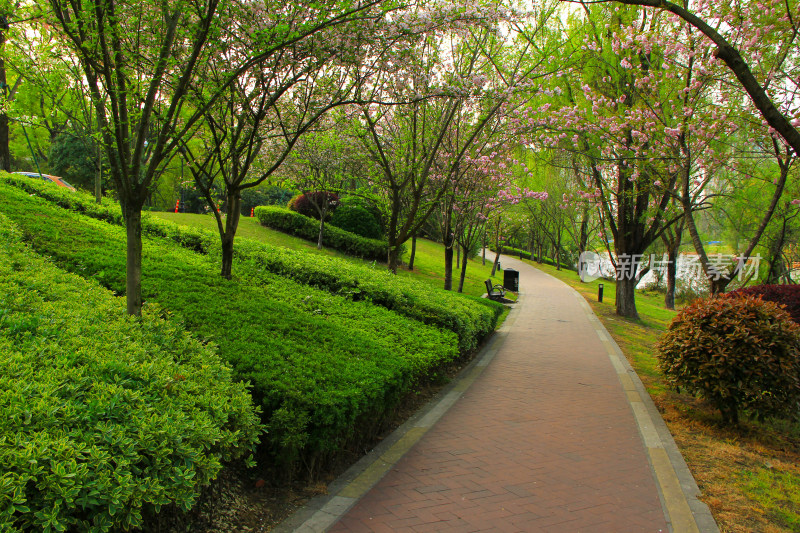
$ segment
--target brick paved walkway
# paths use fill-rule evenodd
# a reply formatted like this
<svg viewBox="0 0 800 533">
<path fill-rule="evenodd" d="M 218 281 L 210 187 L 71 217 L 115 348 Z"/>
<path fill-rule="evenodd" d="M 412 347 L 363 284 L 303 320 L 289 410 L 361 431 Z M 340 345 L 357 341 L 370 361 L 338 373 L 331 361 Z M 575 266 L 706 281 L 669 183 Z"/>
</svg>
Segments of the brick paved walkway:
<svg viewBox="0 0 800 533">
<path fill-rule="evenodd" d="M 697 531 L 696 527 L 669 528 L 659 487 L 635 414 L 607 348 L 574 291 L 562 283 L 520 262 L 503 258 L 503 266 L 518 269 L 523 296 L 510 317 L 502 343 L 487 366 L 430 429 L 395 463 L 385 463 L 386 474 L 359 499 L 338 498 L 340 511 L 348 511 L 337 521 L 337 510 L 326 526 L 302 526 L 296 531 L 371 532 L 479 531 L 516 532 L 620 532 Z M 336 497 L 327 507 L 336 507 Z"/>
</svg>

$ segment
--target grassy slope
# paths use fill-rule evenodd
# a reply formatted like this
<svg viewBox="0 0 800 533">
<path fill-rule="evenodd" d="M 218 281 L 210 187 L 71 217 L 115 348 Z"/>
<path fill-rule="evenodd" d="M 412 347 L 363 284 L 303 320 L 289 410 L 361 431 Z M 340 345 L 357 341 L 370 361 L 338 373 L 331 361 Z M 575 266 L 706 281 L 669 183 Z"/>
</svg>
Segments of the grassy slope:
<svg viewBox="0 0 800 533">
<path fill-rule="evenodd" d="M 423 372 L 455 357 L 458 340 L 453 332 L 442 331 L 365 301 L 356 302 L 264 272 L 248 280 L 225 281 L 215 274 L 212 258 L 191 252 L 165 239 L 144 238 L 144 262 L 148 271 L 143 284 L 144 295 L 179 313 L 191 329 L 218 342 L 221 355 L 234 364 L 238 377 L 250 380 L 274 423 L 267 441 L 297 432 L 290 426 L 281 434 L 275 413 L 307 411 L 308 442 L 321 449 L 327 449 L 324 441 L 342 437 L 345 423 L 330 417 L 359 417 L 365 412 L 377 419 L 376 411 L 390 407 Z M 97 278 L 116 291 L 124 290 L 124 229 L 61 208 L 14 187 L 0 184 L 0 195 L 5 201 L 1 210 L 20 223 L 33 247 L 85 276 Z M 228 304 L 236 313 L 219 312 Z M 435 340 L 431 345 L 422 339 Z"/>
<path fill-rule="evenodd" d="M 615 313 L 614 283 L 605 280 L 582 284 L 574 272 L 558 271 L 552 266 L 534 265 L 542 270 L 564 281 L 585 297 L 623 351 L 639 375 L 662 414 L 700 487 L 705 501 L 710 507 L 723 532 L 800 532 L 800 424 L 777 422 L 770 424 L 746 423 L 740 432 L 720 426 L 719 417 L 711 407 L 691 397 L 668 390 L 658 369 L 654 345 L 676 313 L 663 308 L 663 294 L 637 294 L 637 308 L 641 318 L 637 321 L 618 317 Z M 601 281 L 604 285 L 604 302 L 597 303 L 598 286 Z"/>
</svg>

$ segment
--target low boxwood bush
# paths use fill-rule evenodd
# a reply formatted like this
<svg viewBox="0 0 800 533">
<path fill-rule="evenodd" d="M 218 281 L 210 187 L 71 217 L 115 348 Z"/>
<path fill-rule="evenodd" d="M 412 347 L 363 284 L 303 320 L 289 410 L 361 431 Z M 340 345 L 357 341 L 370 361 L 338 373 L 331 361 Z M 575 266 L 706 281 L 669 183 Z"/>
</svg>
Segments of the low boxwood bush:
<svg viewBox="0 0 800 533">
<path fill-rule="evenodd" d="M 1 213 L 0 216 L 0 386 L 0 531 L 118 531 L 141 527 L 165 506 L 188 510 L 203 488 L 215 478 L 224 462 L 249 457 L 262 430 L 249 393 L 244 384 L 233 382 L 230 368 L 222 363 L 215 350 L 192 338 L 177 321 L 161 318 L 153 305 L 139 320 L 125 315 L 125 303 L 98 285 L 62 271 L 20 243 L 21 235 Z"/>
<path fill-rule="evenodd" d="M 259 243 L 244 240 L 239 245 L 244 259 L 239 268 L 252 264 L 255 269 L 260 268 L 324 290 L 332 293 L 344 295 L 353 300 L 366 300 L 419 321 L 457 334 L 462 354 L 475 349 L 483 338 L 493 331 L 503 308 L 502 304 L 485 299 L 471 297 L 449 291 L 433 289 L 425 283 L 399 278 L 384 268 L 372 268 L 333 258 L 316 255 L 311 259 L 308 254 L 292 250 L 274 248 L 267 250 Z"/>
<path fill-rule="evenodd" d="M 388 244 L 384 241 L 365 238 L 328 224 L 323 229 L 323 245 L 343 252 L 349 255 L 365 259 L 385 262 L 388 255 Z M 319 234 L 319 221 L 296 212 L 273 206 L 263 206 L 255 209 L 255 215 L 262 225 L 300 237 L 307 240 L 316 241 Z"/>
<path fill-rule="evenodd" d="M 237 239 L 235 254 L 239 263 L 236 269 L 247 268 L 252 272 L 262 270 L 354 300 L 366 300 L 424 323 L 452 331 L 458 335 L 460 351 L 466 352 L 475 348 L 483 338 L 494 330 L 497 320 L 503 309 L 503 305 L 486 299 L 470 297 L 450 291 L 436 290 L 419 281 L 399 278 L 383 268 L 356 264 L 338 258 L 313 255 L 246 239 Z M 5 180 L 16 186 L 56 204 L 98 219 L 121 224 L 120 206 L 106 201 L 100 207 L 89 194 L 73 193 L 55 185 L 26 178 L 6 175 Z M 219 255 L 219 238 L 214 232 L 178 225 L 143 213 L 143 234 L 167 238 L 187 248 L 215 256 Z M 0 182 L 4 179 L 0 172 Z"/>
<path fill-rule="evenodd" d="M 7 183 L 23 190 L 32 195 L 39 196 L 58 206 L 84 214 L 93 218 L 117 225 L 124 225 L 122 213 L 118 202 L 104 197 L 99 205 L 93 196 L 80 192 L 72 192 L 64 188 L 51 183 L 33 179 L 18 175 L 0 173 L 0 182 Z M 180 226 L 143 212 L 142 217 L 143 232 L 149 235 L 165 237 L 191 250 L 206 253 L 219 247 L 219 238 L 217 234 L 203 229 Z"/>
<path fill-rule="evenodd" d="M 728 293 L 728 297 L 757 296 L 766 301 L 770 301 L 784 307 L 796 324 L 800 324 L 800 285 L 759 285 L 744 287 Z"/>
<path fill-rule="evenodd" d="M 740 412 L 746 411 L 753 417 L 761 419 L 772 416 L 798 417 L 800 413 L 800 327 L 792 321 L 788 314 L 774 303 L 747 296 L 736 298 L 717 298 L 700 300 L 686 307 L 675 317 L 658 345 L 660 365 L 668 382 L 675 387 L 707 399 L 719 410 L 725 422 L 738 425 Z"/>
<path fill-rule="evenodd" d="M 355 428 L 366 427 L 377 429 L 403 396 L 428 374 L 458 356 L 456 336 L 364 301 L 356 301 L 286 279 L 257 266 L 239 269 L 248 274 L 245 279 L 227 280 L 220 277 L 212 257 L 194 253 L 162 237 L 143 239 L 143 295 L 147 302 L 157 302 L 182 319 L 190 330 L 218 344 L 220 355 L 232 364 L 236 378 L 253 382 L 253 395 L 262 406 L 268 429 L 264 447 L 283 466 L 290 470 L 301 461 L 319 465 L 355 438 Z M 18 222 L 31 245 L 71 271 L 96 279 L 120 294 L 125 288 L 125 229 L 66 210 L 14 188 L 0 185 L 0 198 L 8 215 Z"/>
</svg>

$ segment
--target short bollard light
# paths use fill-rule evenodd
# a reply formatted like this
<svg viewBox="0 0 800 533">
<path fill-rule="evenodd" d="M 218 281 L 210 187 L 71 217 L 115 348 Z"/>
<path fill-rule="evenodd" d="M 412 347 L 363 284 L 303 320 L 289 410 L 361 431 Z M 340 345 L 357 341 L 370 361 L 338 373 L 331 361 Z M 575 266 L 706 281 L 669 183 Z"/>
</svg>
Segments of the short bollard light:
<svg viewBox="0 0 800 533">
<path fill-rule="evenodd" d="M 598 285 L 598 302 L 602 303 L 603 299 L 603 284 L 601 283 L 599 284 Z"/>
</svg>

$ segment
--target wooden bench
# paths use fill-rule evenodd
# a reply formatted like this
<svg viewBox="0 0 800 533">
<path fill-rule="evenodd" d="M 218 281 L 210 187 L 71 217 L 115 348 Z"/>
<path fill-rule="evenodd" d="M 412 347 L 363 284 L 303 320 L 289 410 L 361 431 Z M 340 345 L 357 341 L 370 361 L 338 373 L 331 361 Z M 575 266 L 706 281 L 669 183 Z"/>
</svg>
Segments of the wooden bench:
<svg viewBox="0 0 800 533">
<path fill-rule="evenodd" d="M 505 288 L 501 285 L 493 285 L 491 279 L 485 280 L 485 284 L 487 292 L 487 297 L 492 300 L 501 301 L 505 300 Z"/>
</svg>

